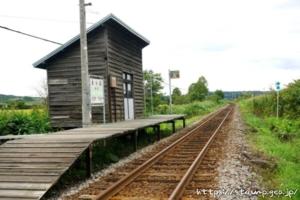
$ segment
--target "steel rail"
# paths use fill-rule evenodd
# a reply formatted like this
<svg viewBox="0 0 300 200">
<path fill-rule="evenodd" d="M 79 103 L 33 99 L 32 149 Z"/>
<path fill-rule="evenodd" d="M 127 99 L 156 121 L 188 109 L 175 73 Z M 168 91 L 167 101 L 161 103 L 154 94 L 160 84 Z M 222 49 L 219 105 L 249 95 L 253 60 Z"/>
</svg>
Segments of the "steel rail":
<svg viewBox="0 0 300 200">
<path fill-rule="evenodd" d="M 178 139 L 170 145 L 165 148 L 161 151 L 156 154 L 148 160 L 115 183 L 111 186 L 99 194 L 97 195 L 83 195 L 79 198 L 81 199 L 86 200 L 106 200 L 110 198 L 120 192 L 120 191 L 134 180 L 146 170 L 156 163 L 159 159 L 165 155 L 172 149 L 178 145 L 183 142 L 196 132 L 201 127 L 212 119 L 217 115 L 228 108 L 230 106 L 229 105 L 213 113 L 206 117 L 204 121 L 202 122 L 196 127 L 191 130 L 186 134 Z"/>
<path fill-rule="evenodd" d="M 207 151 L 210 146 L 215 138 L 220 129 L 229 115 L 232 111 L 232 108 L 226 115 L 222 121 L 216 129 L 212 135 L 203 148 L 199 153 L 196 158 L 191 165 L 185 174 L 172 193 L 169 197 L 168 199 L 171 200 L 178 200 L 181 198 L 185 188 L 190 182 L 193 176 L 201 163 L 201 162 L 206 154 Z"/>
</svg>

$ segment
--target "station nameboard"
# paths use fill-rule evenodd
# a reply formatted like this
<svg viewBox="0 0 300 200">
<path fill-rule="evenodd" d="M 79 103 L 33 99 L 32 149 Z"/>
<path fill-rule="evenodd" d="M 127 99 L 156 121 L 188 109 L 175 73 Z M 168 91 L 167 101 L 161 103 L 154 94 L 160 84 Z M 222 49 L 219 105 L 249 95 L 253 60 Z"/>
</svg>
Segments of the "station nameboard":
<svg viewBox="0 0 300 200">
<path fill-rule="evenodd" d="M 91 101 L 91 105 L 99 105 L 104 104 L 104 83 L 103 79 L 97 78 L 90 78 L 90 85 Z"/>
<path fill-rule="evenodd" d="M 179 70 L 175 70 L 173 71 L 169 71 L 169 75 L 171 79 L 176 79 L 180 78 L 180 74 Z"/>
</svg>

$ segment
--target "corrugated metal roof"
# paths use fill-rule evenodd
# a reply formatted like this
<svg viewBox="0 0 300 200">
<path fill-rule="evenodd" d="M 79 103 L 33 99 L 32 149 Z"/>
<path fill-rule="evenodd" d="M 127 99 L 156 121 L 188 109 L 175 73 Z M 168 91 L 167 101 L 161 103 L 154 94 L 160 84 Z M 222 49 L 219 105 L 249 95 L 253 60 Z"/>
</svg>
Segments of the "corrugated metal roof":
<svg viewBox="0 0 300 200">
<path fill-rule="evenodd" d="M 149 40 L 138 33 L 131 28 L 129 26 L 114 15 L 112 14 L 110 14 L 105 17 L 87 29 L 87 34 L 97 28 L 102 25 L 109 20 L 113 20 L 122 26 L 130 32 L 139 38 L 147 44 L 151 44 Z M 80 39 L 80 34 L 77 35 L 65 43 L 64 44 L 48 54 L 37 61 L 33 63 L 33 66 L 37 68 L 45 68 L 40 66 L 42 64 L 43 64 L 50 58 L 62 51 L 67 47 Z"/>
</svg>

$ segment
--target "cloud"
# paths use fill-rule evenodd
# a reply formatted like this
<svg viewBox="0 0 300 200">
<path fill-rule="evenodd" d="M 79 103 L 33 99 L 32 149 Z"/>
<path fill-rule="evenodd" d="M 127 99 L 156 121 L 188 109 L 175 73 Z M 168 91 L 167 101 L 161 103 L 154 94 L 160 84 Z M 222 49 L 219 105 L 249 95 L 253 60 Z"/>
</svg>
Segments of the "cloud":
<svg viewBox="0 0 300 200">
<path fill-rule="evenodd" d="M 275 66 L 280 69 L 289 70 L 300 70 L 300 60 L 291 59 L 287 58 L 283 58 L 281 59 L 275 59 L 275 64 L 276 62 Z"/>
<path fill-rule="evenodd" d="M 215 52 L 219 52 L 228 50 L 232 48 L 233 48 L 233 46 L 228 44 L 208 44 L 207 46 L 203 48 L 204 51 Z"/>
<path fill-rule="evenodd" d="M 296 58 L 266 58 L 262 59 L 254 59 L 249 62 L 251 62 L 258 65 L 267 67 L 271 68 L 275 69 L 273 68 L 284 70 L 300 70 L 300 60 L 294 59 Z"/>
</svg>

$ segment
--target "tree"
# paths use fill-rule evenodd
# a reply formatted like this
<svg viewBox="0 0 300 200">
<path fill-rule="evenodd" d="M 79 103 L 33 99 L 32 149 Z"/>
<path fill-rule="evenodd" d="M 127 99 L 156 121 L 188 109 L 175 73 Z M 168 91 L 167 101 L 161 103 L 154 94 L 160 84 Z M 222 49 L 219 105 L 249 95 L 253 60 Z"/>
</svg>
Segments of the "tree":
<svg viewBox="0 0 300 200">
<path fill-rule="evenodd" d="M 204 100 L 208 93 L 208 85 L 207 81 L 204 76 L 201 76 L 196 83 L 192 83 L 189 87 L 188 94 L 190 100 L 193 101 L 200 101 Z"/>
<path fill-rule="evenodd" d="M 221 90 L 217 90 L 209 96 L 208 99 L 214 101 L 218 103 L 221 99 L 224 99 L 224 92 Z"/>
<path fill-rule="evenodd" d="M 224 99 L 224 92 L 221 90 L 217 90 L 213 93 L 217 96 L 218 96 L 219 100 Z"/>
<path fill-rule="evenodd" d="M 154 109 L 158 107 L 159 103 L 160 105 L 163 98 L 163 93 L 162 95 L 161 91 L 163 88 L 162 84 L 163 80 L 160 73 L 155 73 L 151 70 L 144 70 L 143 74 L 144 76 L 144 86 L 146 102 L 146 108 L 145 112 L 147 113 L 152 112 L 151 99 L 151 92 L 152 90 L 153 102 L 153 107 Z"/>
<path fill-rule="evenodd" d="M 178 87 L 177 87 L 173 89 L 172 93 L 172 97 L 181 96 L 182 94 L 182 93 Z"/>
<path fill-rule="evenodd" d="M 48 86 L 47 81 L 48 80 L 45 79 L 41 80 L 41 81 L 38 87 L 36 88 L 35 88 L 37 95 L 41 98 L 42 102 L 43 106 L 44 105 L 47 110 L 48 106 Z"/>
<path fill-rule="evenodd" d="M 22 100 L 11 100 L 13 101 L 9 101 L 8 104 L 8 108 L 13 109 L 26 109 L 30 108 L 30 106 L 26 104 L 26 102 Z"/>
<path fill-rule="evenodd" d="M 187 103 L 187 100 L 186 95 L 182 95 L 182 93 L 179 88 L 175 87 L 177 88 L 174 88 L 172 94 L 172 98 L 173 104 L 183 104 Z"/>
<path fill-rule="evenodd" d="M 172 100 L 173 104 L 179 104 L 180 99 L 182 94 L 179 88 L 177 87 L 173 89 L 172 94 Z"/>
<path fill-rule="evenodd" d="M 282 100 L 282 102 L 279 102 L 283 110 L 284 114 L 290 118 L 299 119 L 300 117 L 300 79 L 293 81 L 292 83 L 288 84 L 287 88 L 282 91 L 280 95 Z"/>
</svg>

